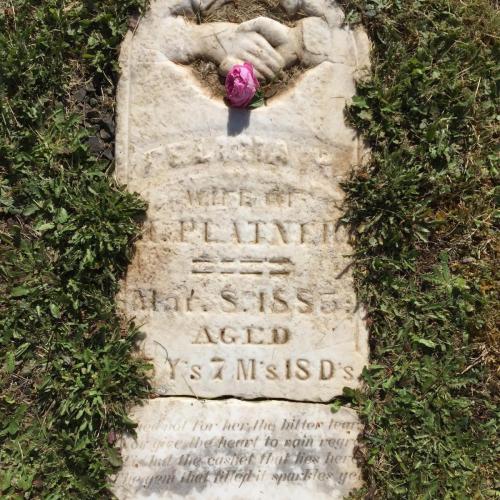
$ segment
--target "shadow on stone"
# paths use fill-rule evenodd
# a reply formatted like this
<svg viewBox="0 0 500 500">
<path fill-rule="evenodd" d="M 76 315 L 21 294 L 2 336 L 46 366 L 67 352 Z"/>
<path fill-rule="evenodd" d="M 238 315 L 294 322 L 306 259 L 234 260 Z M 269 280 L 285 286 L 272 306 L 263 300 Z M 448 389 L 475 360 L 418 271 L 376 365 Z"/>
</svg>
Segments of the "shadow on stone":
<svg viewBox="0 0 500 500">
<path fill-rule="evenodd" d="M 249 126 L 250 120 L 250 111 L 241 109 L 229 108 L 228 121 L 227 128 L 227 132 L 229 136 L 236 136 L 242 133 Z"/>
</svg>

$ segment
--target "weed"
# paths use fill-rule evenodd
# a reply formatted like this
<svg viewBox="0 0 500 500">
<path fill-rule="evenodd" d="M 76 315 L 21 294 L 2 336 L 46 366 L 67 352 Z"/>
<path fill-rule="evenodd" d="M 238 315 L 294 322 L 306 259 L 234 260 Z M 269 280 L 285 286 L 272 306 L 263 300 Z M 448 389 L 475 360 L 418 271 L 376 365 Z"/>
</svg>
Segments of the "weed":
<svg viewBox="0 0 500 500">
<path fill-rule="evenodd" d="M 92 498 L 105 495 L 107 477 L 121 461 L 113 445 L 116 433 L 133 425 L 126 416 L 127 406 L 147 395 L 143 361 L 131 357 L 137 334 L 133 325 L 122 324 L 116 315 L 114 301 L 118 279 L 128 262 L 131 241 L 138 235 L 138 220 L 145 208 L 142 201 L 114 186 L 108 175 L 109 162 L 98 160 L 89 152 L 88 141 L 94 127 L 83 113 L 78 114 L 71 97 L 74 91 L 92 87 L 97 97 L 112 92 L 117 51 L 131 10 L 141 7 L 137 1 L 66 2 L 57 0 L 38 1 L 12 0 L 0 6 L 0 211 L 0 423 L 0 497 L 5 498 Z M 100 110 L 113 113 L 104 98 Z"/>
<path fill-rule="evenodd" d="M 371 335 L 371 364 L 365 371 L 366 392 L 346 392 L 368 424 L 364 438 L 367 487 L 360 493 L 375 498 L 483 498 L 494 495 L 495 462 L 498 449 L 497 434 L 498 404 L 494 365 L 498 350 L 498 337 L 493 320 L 498 310 L 494 213 L 494 184 L 498 171 L 496 148 L 498 132 L 496 82 L 498 78 L 498 13 L 490 2 L 479 0 L 471 2 L 439 0 L 401 1 L 344 1 L 350 22 L 363 21 L 373 42 L 373 77 L 361 85 L 348 114 L 351 122 L 364 136 L 372 150 L 372 160 L 347 183 L 348 209 L 345 221 L 351 225 L 356 244 L 358 293 L 367 306 Z"/>
</svg>

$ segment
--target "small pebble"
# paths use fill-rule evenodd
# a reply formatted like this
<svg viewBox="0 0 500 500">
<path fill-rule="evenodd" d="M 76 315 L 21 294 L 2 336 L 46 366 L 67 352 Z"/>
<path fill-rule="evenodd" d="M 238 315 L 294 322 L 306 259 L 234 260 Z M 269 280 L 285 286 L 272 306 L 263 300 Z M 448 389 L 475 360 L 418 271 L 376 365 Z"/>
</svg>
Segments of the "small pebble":
<svg viewBox="0 0 500 500">
<path fill-rule="evenodd" d="M 85 100 L 87 92 L 86 91 L 84 88 L 80 88 L 73 93 L 73 98 L 78 102 L 82 102 Z"/>
<path fill-rule="evenodd" d="M 95 136 L 90 136 L 87 143 L 91 153 L 96 154 L 100 153 L 104 150 L 105 146 L 105 145 L 99 138 Z"/>
<path fill-rule="evenodd" d="M 103 128 L 99 131 L 99 134 L 102 139 L 106 141 L 110 139 L 111 139 L 112 135 Z"/>
</svg>

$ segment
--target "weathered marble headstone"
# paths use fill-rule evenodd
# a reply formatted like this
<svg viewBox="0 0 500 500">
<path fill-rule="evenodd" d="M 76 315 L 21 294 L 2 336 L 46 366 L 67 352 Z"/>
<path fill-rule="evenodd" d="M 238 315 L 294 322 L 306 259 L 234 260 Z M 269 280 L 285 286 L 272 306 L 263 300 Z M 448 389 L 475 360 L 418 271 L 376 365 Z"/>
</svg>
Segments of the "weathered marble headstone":
<svg viewBox="0 0 500 500">
<path fill-rule="evenodd" d="M 368 64 L 368 43 L 365 33 L 342 27 L 342 13 L 331 0 L 286 0 L 282 2 L 291 14 L 299 9 L 309 15 L 290 29 L 264 17 L 238 25 L 226 23 L 194 24 L 185 18 L 197 9 L 215 9 L 226 1 L 158 0 L 124 42 L 121 57 L 122 72 L 118 100 L 117 179 L 149 202 L 147 221 L 119 297 L 125 315 L 136 320 L 145 334 L 144 353 L 154 364 L 153 384 L 158 395 L 203 398 L 230 396 L 243 399 L 270 398 L 325 403 L 341 393 L 344 386 L 357 387 L 359 375 L 367 361 L 367 337 L 362 310 L 356 299 L 350 268 L 352 250 L 345 230 L 339 225 L 343 195 L 340 184 L 363 153 L 362 143 L 344 121 L 344 105 L 355 94 L 355 80 Z M 139 424 L 137 443 L 127 438 L 124 443 L 125 465 L 115 484 L 119 498 L 288 498 L 309 492 L 309 498 L 335 498 L 359 484 L 359 474 L 351 457 L 358 424 L 349 410 L 332 417 L 326 404 L 226 401 L 200 403 L 190 398 L 164 398 L 156 399 L 135 414 Z M 195 78 L 188 64 L 199 57 L 219 63 L 222 73 L 234 63 L 249 59 L 264 78 L 297 61 L 308 68 L 295 84 L 264 107 L 253 111 L 230 109 Z M 179 434 L 183 441 L 215 439 L 188 449 L 193 462 L 184 463 L 174 441 Z M 305 420 L 323 422 L 320 427 L 280 429 L 280 422 Z M 216 443 L 217 439 L 259 441 L 243 450 Z M 320 444 L 322 439 L 348 440 L 332 450 Z M 256 461 L 269 452 L 274 456 L 271 464 L 248 462 L 251 453 Z M 217 480 L 214 472 L 232 470 L 236 479 Z M 328 452 L 350 458 L 344 462 L 328 462 Z M 353 424 L 350 428 L 326 426 L 347 419 Z M 316 459 L 302 463 L 297 454 L 310 452 Z M 280 464 L 273 460 L 288 453 L 294 462 Z M 227 416 L 236 425 L 227 432 L 222 425 Z M 298 474 L 295 479 L 274 480 L 278 474 Z M 249 428 L 260 419 L 270 428 Z M 213 423 L 209 430 L 197 426 L 197 422 Z M 276 446 L 263 444 L 266 437 L 276 441 Z M 285 442 L 296 439 L 297 446 L 288 448 Z M 309 470 L 324 471 L 309 476 Z"/>
</svg>

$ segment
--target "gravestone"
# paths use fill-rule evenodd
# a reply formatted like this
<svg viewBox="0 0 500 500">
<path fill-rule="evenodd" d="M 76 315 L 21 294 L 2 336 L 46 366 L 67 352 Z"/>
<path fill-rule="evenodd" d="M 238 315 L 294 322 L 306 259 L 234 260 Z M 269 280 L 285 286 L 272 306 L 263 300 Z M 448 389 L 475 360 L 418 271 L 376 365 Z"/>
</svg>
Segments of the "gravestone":
<svg viewBox="0 0 500 500">
<path fill-rule="evenodd" d="M 344 107 L 355 92 L 355 80 L 368 66 L 368 41 L 363 31 L 344 28 L 342 11 L 330 0 L 282 0 L 291 17 L 299 11 L 307 15 L 290 28 L 264 17 L 237 25 L 229 23 L 194 24 L 197 9 L 206 12 L 227 3 L 223 1 L 156 0 L 134 33 L 129 34 L 122 47 L 118 104 L 117 179 L 149 203 L 143 234 L 118 297 L 124 316 L 135 320 L 145 334 L 142 353 L 154 363 L 153 385 L 159 397 L 133 412 L 139 424 L 137 438 L 123 437 L 124 465 L 114 484 L 118 498 L 287 498 L 302 494 L 309 498 L 341 498 L 361 482 L 352 454 L 360 423 L 350 409 L 331 415 L 327 402 L 341 393 L 344 386 L 356 388 L 368 355 L 366 327 L 353 287 L 350 238 L 340 223 L 344 195 L 340 186 L 354 165 L 362 162 L 363 144 L 344 121 Z M 264 79 L 281 68 L 300 63 L 306 70 L 295 83 L 263 107 L 253 111 L 230 109 L 195 77 L 189 64 L 198 58 L 216 62 L 223 73 L 236 62 L 251 61 Z M 239 398 L 220 401 L 204 401 L 222 397 Z"/>
</svg>

